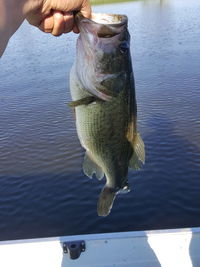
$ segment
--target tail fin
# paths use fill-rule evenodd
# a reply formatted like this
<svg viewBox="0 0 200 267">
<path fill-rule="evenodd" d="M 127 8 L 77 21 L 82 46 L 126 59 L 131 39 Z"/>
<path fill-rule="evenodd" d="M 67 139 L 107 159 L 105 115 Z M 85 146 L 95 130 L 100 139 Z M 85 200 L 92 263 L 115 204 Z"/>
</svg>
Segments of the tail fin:
<svg viewBox="0 0 200 267">
<path fill-rule="evenodd" d="M 116 191 L 112 188 L 107 187 L 105 186 L 102 191 L 99 197 L 98 203 L 97 206 L 97 211 L 99 216 L 107 216 L 110 212 L 111 209 L 113 205 L 114 200 L 116 196 Z"/>
</svg>

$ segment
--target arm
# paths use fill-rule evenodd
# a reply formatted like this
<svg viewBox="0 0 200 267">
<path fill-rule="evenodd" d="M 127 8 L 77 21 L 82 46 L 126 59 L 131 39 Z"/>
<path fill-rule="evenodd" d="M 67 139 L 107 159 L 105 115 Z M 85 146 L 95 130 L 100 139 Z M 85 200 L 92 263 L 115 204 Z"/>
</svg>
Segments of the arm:
<svg viewBox="0 0 200 267">
<path fill-rule="evenodd" d="M 79 32 L 74 23 L 73 11 L 81 11 L 85 17 L 90 17 L 91 13 L 91 8 L 88 0 L 0 0 L 0 56 L 2 55 L 10 38 L 18 28 L 26 17 L 29 23 L 37 27 L 46 33 L 50 33 L 56 36 L 72 31 Z"/>
<path fill-rule="evenodd" d="M 0 57 L 5 49 L 9 39 L 12 35 L 18 28 L 25 18 L 23 14 L 23 5 L 24 0 L 0 0 Z"/>
</svg>

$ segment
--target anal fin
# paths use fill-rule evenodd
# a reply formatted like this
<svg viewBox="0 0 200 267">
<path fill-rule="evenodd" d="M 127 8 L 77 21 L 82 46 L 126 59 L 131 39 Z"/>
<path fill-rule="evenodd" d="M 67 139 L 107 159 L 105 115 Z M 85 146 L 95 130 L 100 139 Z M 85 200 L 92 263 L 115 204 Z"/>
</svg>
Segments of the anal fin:
<svg viewBox="0 0 200 267">
<path fill-rule="evenodd" d="M 87 155 L 90 153 L 86 152 L 85 155 L 83 165 L 83 170 L 84 174 L 90 178 L 92 178 L 93 174 L 95 174 L 97 178 L 97 179 L 101 180 L 104 176 L 104 172 L 102 171 L 101 167 L 98 166 L 91 158 L 91 156 Z"/>
</svg>

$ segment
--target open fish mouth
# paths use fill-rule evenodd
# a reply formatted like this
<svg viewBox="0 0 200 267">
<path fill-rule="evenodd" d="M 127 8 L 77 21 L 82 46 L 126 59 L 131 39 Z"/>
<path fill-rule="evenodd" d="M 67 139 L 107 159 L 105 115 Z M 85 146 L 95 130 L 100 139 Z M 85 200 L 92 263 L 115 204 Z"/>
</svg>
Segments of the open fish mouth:
<svg viewBox="0 0 200 267">
<path fill-rule="evenodd" d="M 92 13 L 91 19 L 90 20 L 99 24 L 109 24 L 114 25 L 112 24 L 116 25 L 114 24 L 123 25 L 125 23 L 127 23 L 127 17 L 124 15 L 113 14 L 101 13 Z"/>
<path fill-rule="evenodd" d="M 116 24 L 120 26 L 125 24 L 126 22 L 127 24 L 128 19 L 126 15 L 117 14 L 99 13 L 92 13 L 90 18 L 85 18 L 79 11 L 75 16 L 76 22 L 83 21 L 87 21 L 91 23 L 104 24 L 116 25 Z"/>
<path fill-rule="evenodd" d="M 128 19 L 126 15 L 111 14 L 103 13 L 92 13 L 91 18 L 85 18 L 80 12 L 76 14 L 75 19 L 77 25 L 81 32 L 92 32 L 92 33 L 97 35 L 98 37 L 107 38 L 114 36 L 122 32 L 124 27 L 126 27 L 128 22 Z"/>
</svg>

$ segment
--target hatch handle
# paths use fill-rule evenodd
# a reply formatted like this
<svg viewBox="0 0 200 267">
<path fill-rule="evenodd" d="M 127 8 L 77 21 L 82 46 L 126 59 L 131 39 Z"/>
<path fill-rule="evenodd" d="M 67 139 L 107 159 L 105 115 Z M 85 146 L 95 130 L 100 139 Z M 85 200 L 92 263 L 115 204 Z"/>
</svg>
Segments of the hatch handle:
<svg viewBox="0 0 200 267">
<path fill-rule="evenodd" d="M 81 240 L 77 240 L 79 241 L 64 242 L 63 245 L 63 252 L 65 253 L 69 253 L 70 260 L 71 259 L 78 259 L 81 253 L 85 251 L 85 241 Z"/>
</svg>

